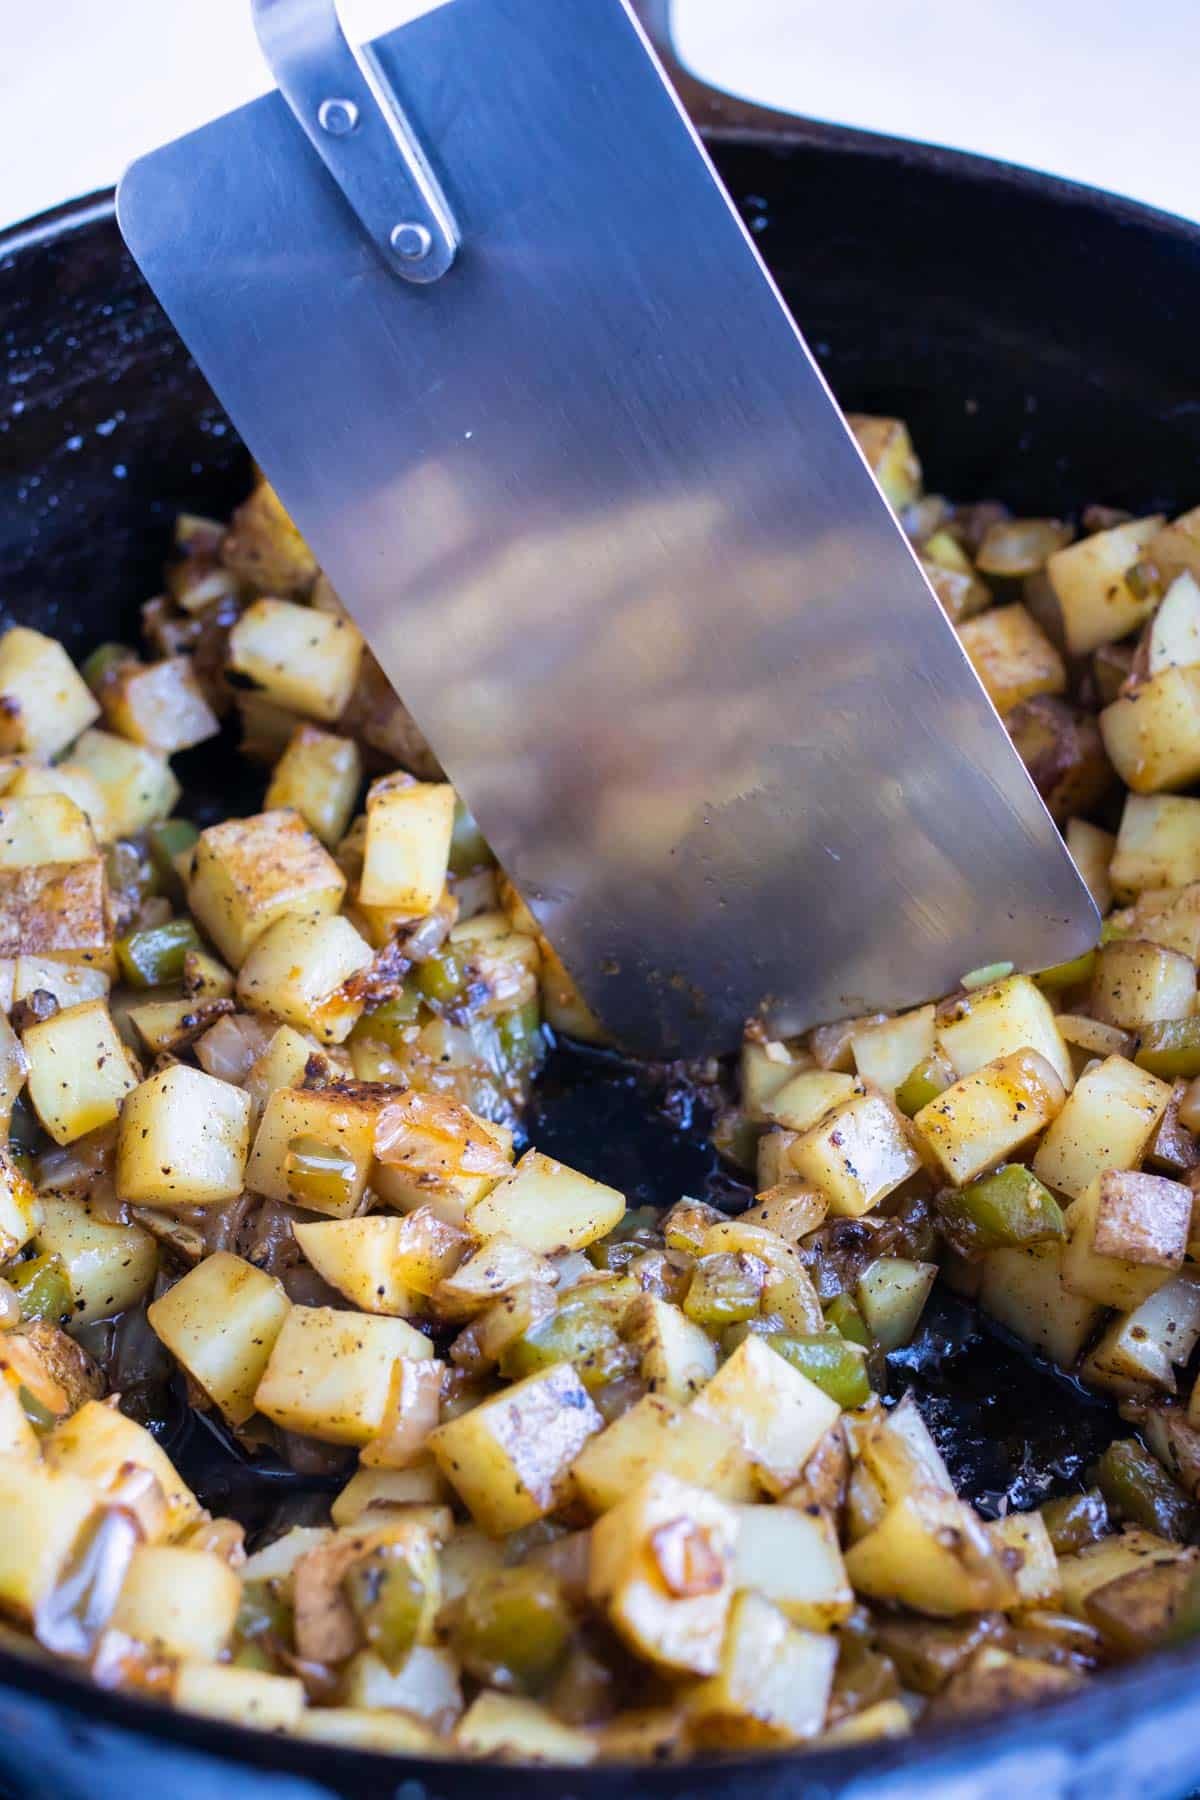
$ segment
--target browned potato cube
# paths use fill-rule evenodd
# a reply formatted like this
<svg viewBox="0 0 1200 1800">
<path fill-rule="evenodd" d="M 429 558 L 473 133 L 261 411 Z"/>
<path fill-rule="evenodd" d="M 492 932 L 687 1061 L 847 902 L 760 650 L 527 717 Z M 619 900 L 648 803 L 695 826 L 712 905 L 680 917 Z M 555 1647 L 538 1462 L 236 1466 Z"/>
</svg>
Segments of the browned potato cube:
<svg viewBox="0 0 1200 1800">
<path fill-rule="evenodd" d="M 1003 714 L 1034 695 L 1062 693 L 1066 686 L 1066 670 L 1061 655 L 1022 604 L 1018 603 L 994 609 L 963 624 L 959 629 L 961 643 L 997 710 Z"/>
</svg>

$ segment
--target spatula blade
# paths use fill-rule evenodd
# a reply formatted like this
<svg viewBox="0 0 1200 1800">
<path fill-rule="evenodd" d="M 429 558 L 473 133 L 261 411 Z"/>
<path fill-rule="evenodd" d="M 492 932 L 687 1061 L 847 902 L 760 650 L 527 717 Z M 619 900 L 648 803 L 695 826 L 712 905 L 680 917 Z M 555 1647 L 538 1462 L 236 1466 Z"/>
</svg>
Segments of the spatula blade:
<svg viewBox="0 0 1200 1800">
<path fill-rule="evenodd" d="M 1036 968 L 1069 958 L 1095 939 L 1095 912 L 1063 845 L 872 480 L 785 308 L 622 0 L 455 0 L 376 41 L 373 55 L 433 162 L 462 237 L 455 263 L 440 281 L 413 287 L 387 268 L 277 92 L 136 163 L 120 188 L 120 222 L 142 269 L 545 929 L 616 1036 L 635 1052 L 686 1055 L 728 1046 L 755 1012 L 783 1031 L 869 1007 L 892 1009 L 947 989 L 965 969 L 997 958 Z"/>
</svg>

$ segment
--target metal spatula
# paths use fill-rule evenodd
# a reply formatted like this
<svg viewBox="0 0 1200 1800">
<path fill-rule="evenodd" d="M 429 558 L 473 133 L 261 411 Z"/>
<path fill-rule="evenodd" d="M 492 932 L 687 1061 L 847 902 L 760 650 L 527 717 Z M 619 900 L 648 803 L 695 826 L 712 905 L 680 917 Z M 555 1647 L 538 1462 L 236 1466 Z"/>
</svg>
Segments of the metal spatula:
<svg viewBox="0 0 1200 1800">
<path fill-rule="evenodd" d="M 120 187 L 120 223 L 142 269 L 586 996 L 625 1045 L 648 1054 L 724 1049 L 757 1012 L 782 1031 L 870 1007 L 893 1008 L 947 989 L 966 968 L 998 958 L 1040 968 L 1094 942 L 1095 909 L 625 0 L 454 0 L 352 53 L 331 0 L 254 0 L 260 38 L 281 89 L 136 163 Z"/>
</svg>

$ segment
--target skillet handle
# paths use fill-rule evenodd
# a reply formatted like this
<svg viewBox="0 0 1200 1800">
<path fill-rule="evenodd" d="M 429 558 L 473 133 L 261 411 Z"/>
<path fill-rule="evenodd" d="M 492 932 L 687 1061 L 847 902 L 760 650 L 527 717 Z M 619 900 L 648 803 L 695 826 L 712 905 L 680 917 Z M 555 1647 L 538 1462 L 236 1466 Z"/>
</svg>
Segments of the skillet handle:
<svg viewBox="0 0 1200 1800">
<path fill-rule="evenodd" d="M 797 128 L 801 122 L 796 115 L 767 108 L 723 92 L 691 74 L 680 61 L 675 46 L 671 20 L 673 0 L 628 0 L 663 67 L 665 72 L 695 127 L 701 132 L 759 129 L 777 133 L 781 127 Z"/>
</svg>

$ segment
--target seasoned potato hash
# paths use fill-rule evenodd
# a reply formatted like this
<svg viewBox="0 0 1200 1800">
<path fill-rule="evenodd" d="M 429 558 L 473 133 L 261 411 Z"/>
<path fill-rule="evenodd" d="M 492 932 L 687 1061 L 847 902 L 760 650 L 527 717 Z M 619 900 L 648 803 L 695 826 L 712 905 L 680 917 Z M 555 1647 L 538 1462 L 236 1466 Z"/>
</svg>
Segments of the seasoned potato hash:
<svg viewBox="0 0 1200 1800">
<path fill-rule="evenodd" d="M 379 1752 L 568 1764 L 862 1742 L 1067 1693 L 1099 1670 L 1200 1628 L 1200 1227 L 1193 1223 L 1200 1168 L 1200 767 L 1200 509 L 1174 520 L 1090 509 L 1077 525 L 929 495 L 900 421 L 857 418 L 858 437 L 1105 917 L 1097 947 L 1057 969 L 977 969 L 937 1003 L 826 1024 L 791 1042 L 749 1028 L 737 1069 L 706 1070 L 716 1146 L 756 1189 L 740 1214 L 683 1193 L 661 1213 L 529 1144 L 521 1121 L 554 1033 L 602 1046 L 604 1036 L 268 485 L 260 482 L 229 524 L 181 516 L 162 591 L 143 608 L 145 650 L 105 643 L 77 670 L 59 643 L 25 626 L 0 635 L 0 1604 L 5 1645 L 209 1718 Z M 1084 1478 L 1037 1509 L 987 1518 L 956 1490 L 937 1441 L 888 1357 L 910 1345 L 938 1276 L 1030 1351 L 1108 1397 L 1123 1423 Z M 303 1500 L 286 1521 L 213 1516 L 181 1474 L 189 1406 L 232 1452 L 306 1477 Z M 171 760 L 233 728 L 267 779 L 260 811 L 196 826 Z"/>
</svg>

